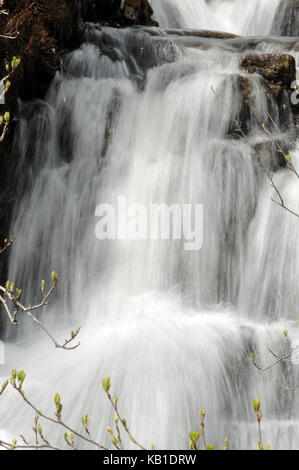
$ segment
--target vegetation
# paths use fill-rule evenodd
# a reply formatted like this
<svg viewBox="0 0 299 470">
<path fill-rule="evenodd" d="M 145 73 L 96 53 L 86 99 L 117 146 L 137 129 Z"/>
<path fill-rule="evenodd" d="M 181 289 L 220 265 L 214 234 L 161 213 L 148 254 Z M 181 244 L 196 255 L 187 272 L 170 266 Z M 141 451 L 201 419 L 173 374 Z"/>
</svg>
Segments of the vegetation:
<svg viewBox="0 0 299 470">
<path fill-rule="evenodd" d="M 11 85 L 10 79 L 13 74 L 20 64 L 21 60 L 19 57 L 14 56 L 10 63 L 8 61 L 5 65 L 6 75 L 0 82 L 0 103 L 5 100 L 5 95 L 8 91 Z M 3 141 L 7 132 L 8 128 L 11 118 L 9 111 L 5 111 L 3 115 L 0 115 L 0 143 Z"/>
<path fill-rule="evenodd" d="M 76 430 L 63 421 L 63 407 L 60 395 L 57 392 L 54 397 L 55 414 L 50 416 L 42 412 L 27 396 L 24 391 L 25 371 L 20 371 L 12 370 L 11 377 L 3 383 L 0 392 L 0 397 L 9 385 L 16 391 L 24 402 L 28 406 L 34 411 L 33 424 L 34 441 L 33 442 L 23 435 L 20 435 L 20 442 L 16 439 L 9 442 L 0 439 L 0 447 L 7 450 L 12 450 L 33 449 L 38 450 L 42 449 L 55 450 L 77 450 L 82 442 L 90 445 L 97 450 L 109 450 L 106 446 L 100 443 L 93 438 L 90 430 L 90 419 L 88 415 L 81 416 L 82 430 Z M 125 449 L 122 436 L 124 432 L 132 443 L 138 448 L 142 450 L 149 450 L 137 441 L 129 429 L 126 420 L 120 414 L 117 395 L 113 399 L 110 393 L 110 377 L 102 379 L 102 386 L 105 393 L 114 410 L 114 414 L 113 425 L 105 427 L 110 437 L 113 448 L 120 451 Z M 205 424 L 206 410 L 200 409 L 200 431 L 191 431 L 189 434 L 189 450 L 193 451 L 204 450 L 215 450 L 215 444 L 208 444 L 205 435 Z M 42 421 L 54 424 L 62 428 L 62 432 L 65 444 L 62 448 L 60 443 L 52 443 L 41 423 Z M 259 438 L 257 450 L 269 450 L 271 446 L 264 446 L 262 439 L 261 423 L 262 417 L 262 413 L 260 409 L 260 399 L 253 399 L 253 408 L 257 418 Z M 225 436 L 225 442 L 221 450 L 229 450 L 231 445 L 229 439 Z M 155 450 L 155 445 L 152 443 L 152 450 Z"/>
</svg>

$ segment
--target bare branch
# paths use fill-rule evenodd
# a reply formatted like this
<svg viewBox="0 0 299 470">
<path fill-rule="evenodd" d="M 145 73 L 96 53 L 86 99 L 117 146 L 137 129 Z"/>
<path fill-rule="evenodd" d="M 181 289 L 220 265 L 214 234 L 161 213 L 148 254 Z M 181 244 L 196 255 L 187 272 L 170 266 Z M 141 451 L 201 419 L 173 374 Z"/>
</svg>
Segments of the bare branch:
<svg viewBox="0 0 299 470">
<path fill-rule="evenodd" d="M 256 359 L 252 359 L 252 362 L 254 366 L 260 370 L 264 371 L 268 370 L 272 368 L 281 362 L 285 361 L 291 357 L 299 353 L 299 350 L 294 351 L 286 355 L 281 357 L 277 355 L 272 351 L 268 347 L 269 352 L 277 358 L 277 360 L 273 363 L 265 367 L 263 367 L 257 364 L 255 360 Z"/>
<path fill-rule="evenodd" d="M 289 391 L 294 391 L 299 389 L 299 384 L 293 387 L 288 386 L 284 384 L 277 379 L 276 378 L 276 382 L 286 390 Z"/>
<path fill-rule="evenodd" d="M 6 286 L 4 287 L 0 285 L 0 291 L 2 295 L 0 293 L 0 302 L 3 306 L 12 325 L 18 325 L 17 317 L 20 312 L 30 317 L 32 321 L 40 327 L 54 343 L 55 347 L 67 350 L 73 350 L 80 346 L 80 342 L 77 343 L 71 346 L 70 345 L 79 334 L 81 329 L 81 327 L 75 329 L 71 331 L 71 336 L 61 344 L 56 340 L 52 334 L 37 318 L 33 313 L 34 311 L 42 308 L 48 304 L 49 299 L 55 290 L 57 283 L 57 274 L 52 272 L 52 278 L 54 273 L 55 275 L 52 285 L 47 293 L 44 292 L 44 280 L 42 283 L 42 292 L 43 296 L 41 302 L 35 305 L 24 306 L 20 301 L 21 291 L 20 289 L 15 289 L 14 284 L 7 281 Z M 4 245 L 0 250 L 0 254 L 7 250 L 14 242 L 16 237 L 11 236 L 4 241 Z M 9 301 L 12 305 L 14 309 L 9 309 Z"/>
<path fill-rule="evenodd" d="M 17 317 L 18 313 L 20 312 L 24 313 L 30 317 L 32 321 L 40 327 L 54 343 L 55 347 L 67 350 L 72 350 L 77 348 L 81 344 L 79 342 L 73 346 L 68 346 L 78 335 L 80 331 L 81 327 L 71 331 L 71 338 L 65 340 L 63 344 L 58 343 L 57 341 L 47 328 L 40 322 L 32 312 L 41 308 L 48 304 L 48 299 L 52 294 L 56 287 L 56 282 L 54 281 L 49 291 L 43 296 L 42 300 L 39 304 L 32 306 L 31 305 L 27 307 L 20 303 L 19 298 L 20 295 L 17 291 L 11 290 L 7 287 L 0 286 L 0 291 L 4 292 L 4 296 L 0 296 L 0 301 L 4 306 L 5 309 L 12 324 L 16 325 L 18 324 Z M 10 300 L 14 306 L 13 312 L 10 311 L 8 305 L 8 300 Z"/>
<path fill-rule="evenodd" d="M 120 420 L 124 429 L 128 436 L 131 441 L 138 447 L 142 450 L 147 450 L 147 449 L 137 442 L 135 438 L 134 438 L 129 430 L 126 422 L 121 416 L 118 409 L 117 400 L 115 400 L 113 401 L 109 392 L 108 390 L 106 393 L 106 394 L 111 404 Z M 117 430 L 119 434 L 119 429 L 117 425 Z M 122 446 L 122 443 L 120 439 L 120 443 Z"/>
<path fill-rule="evenodd" d="M 14 242 L 16 238 L 15 236 L 10 236 L 9 239 L 5 239 L 4 241 L 4 245 L 1 249 L 0 247 L 0 255 L 10 247 Z"/>
<path fill-rule="evenodd" d="M 278 205 L 291 214 L 299 218 L 299 214 L 295 212 L 285 205 L 283 198 L 279 190 L 274 182 L 273 178 L 265 166 L 262 160 L 258 151 L 253 147 L 253 151 L 257 158 L 259 165 L 263 170 L 271 184 L 271 186 L 274 190 L 279 198 L 279 202 L 271 198 L 272 201 Z M 287 157 L 284 153 L 281 147 L 277 141 L 265 127 L 256 114 L 252 106 L 248 103 L 252 113 L 256 119 L 260 127 L 263 131 L 273 142 L 276 146 L 277 150 L 284 155 L 285 159 Z M 240 133 L 244 139 L 248 142 L 248 137 L 243 131 L 237 119 L 229 112 L 230 116 L 237 126 L 236 131 Z M 210 86 L 211 90 L 223 105 L 228 106 L 222 97 L 219 92 L 214 90 L 213 86 Z M 291 163 L 292 162 L 288 162 L 287 167 L 292 171 L 298 176 L 298 174 Z M 271 119 L 274 124 L 277 129 L 277 127 L 272 118 Z"/>
</svg>

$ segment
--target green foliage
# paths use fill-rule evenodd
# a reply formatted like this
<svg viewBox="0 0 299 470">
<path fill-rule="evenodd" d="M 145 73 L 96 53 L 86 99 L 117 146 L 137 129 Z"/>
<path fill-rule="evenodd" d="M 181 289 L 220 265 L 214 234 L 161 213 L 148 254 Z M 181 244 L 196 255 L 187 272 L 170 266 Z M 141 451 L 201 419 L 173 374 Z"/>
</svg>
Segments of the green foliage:
<svg viewBox="0 0 299 470">
<path fill-rule="evenodd" d="M 110 450 L 91 438 L 89 427 L 90 420 L 88 415 L 82 416 L 81 419 L 82 425 L 86 434 L 74 430 L 62 421 L 61 417 L 62 411 L 61 395 L 57 392 L 54 396 L 54 401 L 56 409 L 56 420 L 37 410 L 35 406 L 31 404 L 30 399 L 26 396 L 22 388 L 26 376 L 24 370 L 18 371 L 14 368 L 11 373 L 11 378 L 3 383 L 0 391 L 0 395 L 3 393 L 9 384 L 21 395 L 27 405 L 35 411 L 33 430 L 36 436 L 35 443 L 29 443 L 21 434 L 21 439 L 25 445 L 19 445 L 15 439 L 11 443 L 3 442 L 0 438 L 0 447 L 12 450 L 20 448 L 36 449 L 43 448 L 63 450 L 45 438 L 42 426 L 38 419 L 43 419 L 60 425 L 65 429 L 63 434 L 65 443 L 72 449 L 76 449 L 75 437 L 95 446 L 100 449 Z M 112 399 L 109 392 L 111 386 L 110 377 L 106 377 L 102 381 L 103 388 L 115 412 L 113 420 L 113 426 L 107 426 L 106 429 L 111 439 L 111 444 L 118 450 L 124 450 L 121 433 L 119 425 L 121 424 L 128 438 L 138 447 L 143 450 L 147 449 L 139 444 L 130 432 L 125 419 L 121 417 L 118 407 L 118 401 L 116 396 Z M 207 444 L 204 430 L 205 426 L 206 412 L 203 408 L 200 411 L 200 419 L 201 431 L 193 430 L 189 432 L 189 449 L 194 451 L 201 450 L 215 450 L 215 444 Z M 271 446 L 263 444 L 261 434 L 261 421 L 262 417 L 260 400 L 256 397 L 253 401 L 253 409 L 256 414 L 258 425 L 259 437 L 257 450 L 269 450 Z M 229 439 L 225 437 L 225 444 L 221 450 L 229 450 L 231 446 Z M 154 443 L 150 448 L 155 449 Z M 38 436 L 41 441 L 41 443 L 38 442 Z"/>
<path fill-rule="evenodd" d="M 206 450 L 215 450 L 215 444 L 211 445 L 206 445 Z"/>
<path fill-rule="evenodd" d="M 200 435 L 200 432 L 192 431 L 189 434 L 190 441 L 189 444 L 189 450 L 197 450 L 197 443 L 199 439 Z"/>
</svg>

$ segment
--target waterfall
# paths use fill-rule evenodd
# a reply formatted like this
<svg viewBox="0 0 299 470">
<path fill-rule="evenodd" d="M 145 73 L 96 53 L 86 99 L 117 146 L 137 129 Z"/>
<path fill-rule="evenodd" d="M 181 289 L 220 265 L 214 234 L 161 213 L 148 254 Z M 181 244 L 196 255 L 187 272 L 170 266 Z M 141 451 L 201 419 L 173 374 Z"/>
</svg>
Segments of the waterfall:
<svg viewBox="0 0 299 470">
<path fill-rule="evenodd" d="M 285 0 L 251 0 L 247 2 L 243 0 L 152 0 L 151 2 L 159 23 L 163 27 L 193 28 L 202 29 L 215 30 L 244 35 L 266 35 L 272 33 L 273 29 L 273 23 L 277 9 L 287 1 Z M 284 10 L 282 14 L 286 13 L 284 6 Z"/>
<path fill-rule="evenodd" d="M 295 393 L 287 393 L 274 379 L 293 384 L 299 376 L 297 364 L 289 362 L 263 374 L 252 366 L 249 355 L 254 352 L 262 365 L 272 362 L 267 346 L 279 353 L 283 352 L 283 330 L 288 329 L 291 348 L 298 340 L 298 241 L 298 221 L 270 200 L 275 196 L 251 149 L 261 145 L 263 162 L 271 172 L 279 166 L 277 152 L 253 118 L 247 122 L 248 140 L 241 139 L 236 135 L 231 116 L 239 120 L 243 100 L 240 79 L 246 78 L 253 93 L 253 105 L 260 119 L 269 124 L 268 111 L 280 126 L 278 104 L 266 95 L 260 77 L 240 70 L 239 64 L 243 49 L 226 42 L 173 34 L 162 29 L 133 28 L 117 29 L 88 24 L 85 44 L 64 58 L 65 76 L 56 75 L 44 100 L 21 104 L 21 116 L 16 139 L 18 161 L 15 170 L 23 198 L 15 208 L 11 231 L 18 236 L 10 256 L 8 277 L 24 290 L 24 302 L 38 301 L 40 280 L 48 278 L 54 268 L 59 274 L 59 287 L 46 309 L 38 315 L 58 339 L 63 341 L 72 327 L 81 326 L 80 347 L 72 352 L 56 350 L 50 342 L 29 320 L 23 319 L 15 336 L 7 329 L 6 353 L 7 363 L 1 370 L 3 377 L 13 368 L 26 370 L 25 390 L 40 409 L 53 413 L 53 394 L 58 391 L 62 396 L 64 421 L 80 428 L 81 415 L 90 414 L 92 436 L 109 446 L 106 426 L 112 423 L 113 413 L 101 389 L 101 378 L 111 376 L 112 394 L 118 395 L 120 408 L 136 438 L 147 448 L 154 442 L 157 449 L 187 449 L 189 431 L 200 427 L 199 408 L 206 408 L 208 441 L 220 447 L 227 434 L 235 449 L 256 448 L 258 439 L 252 399 L 259 396 L 263 412 L 263 442 L 274 448 L 297 448 L 299 441 L 298 398 Z M 117 205 L 119 196 L 125 197 L 128 204 L 193 204 L 203 204 L 203 247 L 197 251 L 186 251 L 181 240 L 97 240 L 95 233 L 97 219 L 94 212 L 99 204 Z M 249 1 L 151 0 L 161 27 L 213 29 L 245 34 L 267 34 L 271 32 L 279 0 Z M 9 392 L 0 401 L 0 427 L 10 436 L 30 432 L 33 414 Z M 275 174 L 277 184 L 292 209 L 299 203 L 295 176 L 284 167 Z M 291 153 L 299 168 L 299 148 L 294 139 L 294 129 L 275 128 L 275 136 L 284 142 L 294 141 Z M 282 51 L 286 45 L 273 39 L 272 44 L 256 43 L 256 50 Z M 48 437 L 60 439 L 61 429 L 43 426 Z M 222 101 L 213 93 L 211 86 L 221 94 Z"/>
</svg>

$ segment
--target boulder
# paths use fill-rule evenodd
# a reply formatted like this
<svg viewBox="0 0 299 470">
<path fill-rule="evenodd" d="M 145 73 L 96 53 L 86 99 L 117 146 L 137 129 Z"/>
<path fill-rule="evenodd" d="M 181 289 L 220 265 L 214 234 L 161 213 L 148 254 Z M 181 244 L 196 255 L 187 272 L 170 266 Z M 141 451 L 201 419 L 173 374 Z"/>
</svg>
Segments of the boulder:
<svg viewBox="0 0 299 470">
<path fill-rule="evenodd" d="M 152 19 L 153 12 L 152 8 L 148 0 L 81 0 L 82 12 L 82 17 L 84 21 L 88 21 L 99 22 L 105 24 L 124 26 L 134 25 L 155 26 L 159 25 Z"/>
<path fill-rule="evenodd" d="M 292 128 L 294 121 L 294 116 L 298 116 L 299 110 L 299 105 L 292 104 L 291 97 L 293 90 L 292 85 L 296 78 L 296 63 L 294 57 L 288 54 L 249 54 L 241 57 L 240 66 L 243 69 L 248 73 L 258 73 L 263 79 L 266 95 L 277 103 L 280 114 L 279 119 L 282 126 L 287 129 L 290 125 Z"/>
<path fill-rule="evenodd" d="M 258 73 L 270 82 L 281 86 L 289 90 L 293 81 L 296 80 L 296 65 L 294 57 L 288 54 L 250 54 L 242 56 L 240 63 L 241 68 L 245 70 L 248 73 Z"/>
</svg>

